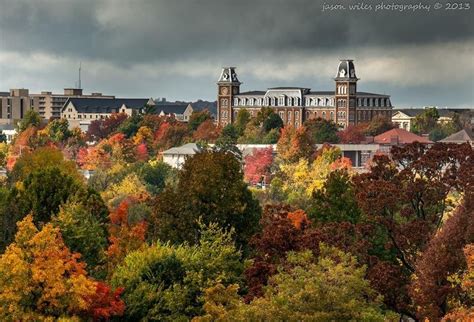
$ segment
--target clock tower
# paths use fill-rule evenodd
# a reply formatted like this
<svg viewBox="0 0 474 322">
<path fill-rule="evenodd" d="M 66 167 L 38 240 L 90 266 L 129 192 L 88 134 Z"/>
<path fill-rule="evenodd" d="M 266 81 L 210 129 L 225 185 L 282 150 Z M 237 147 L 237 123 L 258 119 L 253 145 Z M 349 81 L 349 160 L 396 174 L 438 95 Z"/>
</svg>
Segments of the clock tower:
<svg viewBox="0 0 474 322">
<path fill-rule="evenodd" d="M 221 74 L 217 83 L 218 87 L 217 106 L 217 123 L 222 126 L 233 123 L 233 101 L 234 95 L 239 94 L 241 82 L 238 81 L 237 75 L 235 71 L 236 67 L 223 67 Z"/>
<path fill-rule="evenodd" d="M 336 115 L 336 122 L 341 128 L 345 128 L 348 126 L 357 124 L 357 112 L 356 114 L 357 102 L 356 98 L 357 90 L 357 83 L 358 79 L 355 73 L 355 68 L 352 60 L 346 60 L 341 60 L 338 67 L 336 76 L 334 79 L 336 83 L 335 99 Z"/>
</svg>

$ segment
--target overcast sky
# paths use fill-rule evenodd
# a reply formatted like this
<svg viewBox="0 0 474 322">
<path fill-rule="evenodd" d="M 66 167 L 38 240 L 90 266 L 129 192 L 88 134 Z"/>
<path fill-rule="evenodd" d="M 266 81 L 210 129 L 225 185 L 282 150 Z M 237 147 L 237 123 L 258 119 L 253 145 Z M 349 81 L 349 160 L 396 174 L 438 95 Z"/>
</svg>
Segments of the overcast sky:
<svg viewBox="0 0 474 322">
<path fill-rule="evenodd" d="M 242 90 L 262 90 L 274 86 L 302 86 L 317 90 L 333 90 L 335 73 L 340 58 L 354 58 L 359 90 L 390 94 L 395 107 L 425 106 L 474 107 L 474 10 L 456 10 L 434 9 L 436 0 L 421 2 L 431 6 L 430 10 L 405 11 L 375 10 L 381 1 L 364 1 L 372 6 L 372 10 L 349 10 L 349 5 L 359 1 L 345 0 L 322 1 L 314 0 L 132 0 L 0 0 L 0 91 L 20 87 L 28 88 L 33 92 L 44 90 L 59 92 L 65 87 L 73 87 L 77 81 L 78 67 L 82 61 L 82 84 L 85 92 L 101 92 L 122 97 L 165 97 L 169 100 L 215 99 L 217 79 L 222 66 L 236 66 L 239 79 L 243 82 Z M 345 9 L 323 10 L 324 4 L 344 4 Z M 402 0 L 385 0 L 385 4 L 408 4 L 419 1 Z"/>
</svg>

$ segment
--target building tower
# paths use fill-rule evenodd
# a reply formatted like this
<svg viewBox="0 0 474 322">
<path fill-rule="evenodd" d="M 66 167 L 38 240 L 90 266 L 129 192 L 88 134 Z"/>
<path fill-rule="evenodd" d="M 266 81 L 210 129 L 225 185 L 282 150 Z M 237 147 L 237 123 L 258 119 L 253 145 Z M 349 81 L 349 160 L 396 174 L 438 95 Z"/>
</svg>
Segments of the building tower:
<svg viewBox="0 0 474 322">
<path fill-rule="evenodd" d="M 355 68 L 352 60 L 345 59 L 340 61 L 337 71 L 337 75 L 334 79 L 336 83 L 335 99 L 336 113 L 337 117 L 336 122 L 341 128 L 345 128 L 348 126 L 357 124 L 356 102 L 357 88 L 357 83 L 358 79 L 355 72 Z"/>
<path fill-rule="evenodd" d="M 241 82 L 238 81 L 237 75 L 235 71 L 236 67 L 223 67 L 221 74 L 217 83 L 218 87 L 217 108 L 217 120 L 218 124 L 224 126 L 233 122 L 233 112 L 232 108 L 233 104 L 233 96 L 239 94 Z"/>
</svg>

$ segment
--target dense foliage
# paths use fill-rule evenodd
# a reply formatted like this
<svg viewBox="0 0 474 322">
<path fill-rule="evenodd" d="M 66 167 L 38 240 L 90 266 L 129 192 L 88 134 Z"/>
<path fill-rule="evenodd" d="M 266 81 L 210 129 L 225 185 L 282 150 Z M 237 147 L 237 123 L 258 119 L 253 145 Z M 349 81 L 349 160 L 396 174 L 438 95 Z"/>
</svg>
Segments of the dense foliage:
<svg viewBox="0 0 474 322">
<path fill-rule="evenodd" d="M 376 118 L 369 123 L 339 131 L 333 122 L 320 119 L 309 120 L 299 128 L 284 125 L 280 117 L 269 107 L 256 111 L 239 110 L 234 124 L 222 128 L 216 125 L 207 111 L 195 112 L 187 124 L 170 117 L 157 116 L 152 107 L 139 114 L 118 114 L 92 122 L 88 134 L 69 127 L 67 120 L 55 120 L 43 125 L 32 111 L 19 126 L 20 131 L 11 144 L 0 143 L 0 162 L 7 170 L 7 176 L 0 181 L 0 319 L 8 321 L 50 320 L 95 321 L 119 320 L 132 321 L 243 321 L 340 321 L 355 320 L 382 321 L 412 318 L 416 320 L 469 320 L 473 318 L 474 292 L 474 152 L 469 144 L 437 144 L 426 146 L 418 143 L 392 148 L 390 152 L 374 154 L 365 169 L 355 168 L 331 142 L 359 143 L 394 126 L 384 118 Z M 187 158 L 180 169 L 175 169 L 163 162 L 160 151 L 189 142 L 197 142 L 202 150 Z M 428 111 L 414 123 L 423 131 L 441 126 L 433 111 Z M 253 147 L 242 154 L 236 143 L 271 143 L 277 146 Z"/>
</svg>

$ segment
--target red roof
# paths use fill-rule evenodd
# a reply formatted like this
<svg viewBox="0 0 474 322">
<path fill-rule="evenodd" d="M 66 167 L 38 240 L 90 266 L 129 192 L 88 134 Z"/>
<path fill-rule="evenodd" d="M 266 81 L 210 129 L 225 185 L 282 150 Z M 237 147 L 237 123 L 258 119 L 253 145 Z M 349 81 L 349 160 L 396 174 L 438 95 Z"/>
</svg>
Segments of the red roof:
<svg viewBox="0 0 474 322">
<path fill-rule="evenodd" d="M 395 128 L 379 135 L 374 137 L 374 142 L 380 144 L 407 144 L 412 143 L 416 141 L 422 143 L 434 143 L 428 139 L 428 138 L 416 135 L 417 134 L 412 133 L 400 128 Z"/>
</svg>

